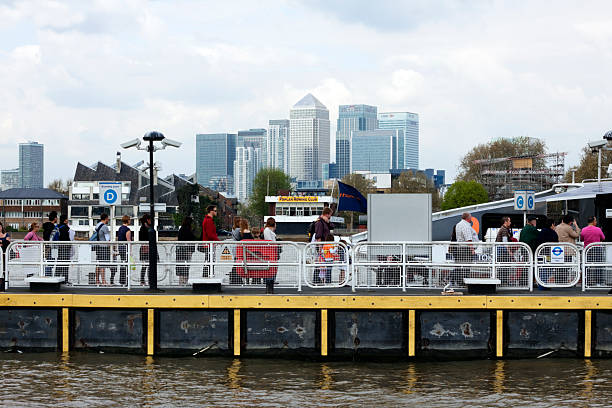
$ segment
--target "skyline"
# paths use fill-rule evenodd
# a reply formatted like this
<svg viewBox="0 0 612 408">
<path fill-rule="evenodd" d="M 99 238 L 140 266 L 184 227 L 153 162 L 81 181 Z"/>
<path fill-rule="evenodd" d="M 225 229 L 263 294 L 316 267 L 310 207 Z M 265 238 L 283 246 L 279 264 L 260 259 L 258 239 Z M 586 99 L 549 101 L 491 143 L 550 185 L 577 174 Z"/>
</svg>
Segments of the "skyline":
<svg viewBox="0 0 612 408">
<path fill-rule="evenodd" d="M 34 139 L 45 145 L 45 186 L 54 178 L 71 178 L 77 163 L 112 162 L 120 143 L 155 129 L 185 144 L 180 150 L 163 152 L 155 158 L 164 164 L 164 172 L 194 173 L 195 134 L 235 132 L 241 129 L 267 128 L 269 119 L 287 118 L 291 104 L 307 93 L 315 94 L 330 110 L 330 139 L 333 158 L 339 104 L 368 104 L 377 106 L 379 112 L 410 111 L 420 115 L 420 167 L 446 168 L 449 181 L 455 178 L 459 161 L 473 146 L 498 137 L 530 136 L 544 139 L 550 151 L 568 151 L 567 167 L 577 164 L 582 147 L 612 128 L 606 117 L 612 107 L 610 79 L 612 31 L 607 16 L 612 6 L 604 1 L 577 6 L 559 1 L 552 8 L 542 4 L 464 2 L 460 7 L 448 2 L 355 2 L 350 9 L 337 2 L 266 1 L 223 4 L 181 1 L 177 3 L 136 1 L 125 2 L 57 2 L 15 1 L 0 4 L 0 147 L 4 153 L 3 170 L 18 167 L 18 143 Z M 145 158 L 143 153 L 121 151 L 125 161 L 135 163 Z"/>
</svg>

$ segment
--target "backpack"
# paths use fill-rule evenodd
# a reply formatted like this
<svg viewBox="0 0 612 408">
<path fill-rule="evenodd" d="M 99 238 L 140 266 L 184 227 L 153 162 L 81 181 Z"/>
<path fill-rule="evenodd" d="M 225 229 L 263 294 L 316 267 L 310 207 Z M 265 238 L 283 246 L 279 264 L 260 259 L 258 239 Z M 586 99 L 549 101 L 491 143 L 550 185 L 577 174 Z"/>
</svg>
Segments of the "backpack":
<svg viewBox="0 0 612 408">
<path fill-rule="evenodd" d="M 50 237 L 50 241 L 59 241 L 59 227 L 58 225 L 54 225 L 54 227 L 51 233 Z"/>
<path fill-rule="evenodd" d="M 312 237 L 315 233 L 315 226 L 318 219 L 310 223 L 307 230 L 307 237 L 309 241 L 313 238 Z"/>
<path fill-rule="evenodd" d="M 100 224 L 95 230 L 91 237 L 90 236 L 89 241 L 100 241 L 99 232 L 101 228 L 101 227 L 105 224 L 101 223 Z"/>
</svg>

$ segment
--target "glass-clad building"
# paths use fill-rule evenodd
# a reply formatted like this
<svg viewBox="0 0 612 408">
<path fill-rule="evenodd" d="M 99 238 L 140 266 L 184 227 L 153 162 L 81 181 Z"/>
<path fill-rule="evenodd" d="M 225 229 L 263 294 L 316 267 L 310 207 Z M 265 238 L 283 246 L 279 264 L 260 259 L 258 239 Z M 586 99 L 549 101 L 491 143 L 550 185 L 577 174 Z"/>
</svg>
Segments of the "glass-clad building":
<svg viewBox="0 0 612 408">
<path fill-rule="evenodd" d="M 373 173 L 387 173 L 393 169 L 398 169 L 400 165 L 404 162 L 403 153 L 403 131 L 395 129 L 382 130 L 357 131 L 353 131 L 351 135 L 350 170 L 351 174 L 358 171 L 369 171 Z"/>
<path fill-rule="evenodd" d="M 254 149 L 259 149 L 260 153 L 258 157 L 257 168 L 258 170 L 262 168 L 268 167 L 267 158 L 267 129 L 249 129 L 247 130 L 242 130 L 238 131 L 237 136 L 236 147 L 250 147 Z"/>
<path fill-rule="evenodd" d="M 335 178 L 341 178 L 350 172 L 350 137 L 352 131 L 356 131 L 373 130 L 377 128 L 377 107 L 362 104 L 358 105 L 339 105 L 339 115 L 337 123 L 336 144 L 336 163 L 335 172 L 328 176 Z"/>
<path fill-rule="evenodd" d="M 285 119 L 279 120 L 270 120 L 269 123 L 267 143 L 267 167 L 276 168 L 280 169 L 287 174 L 289 174 L 289 120 Z"/>
<path fill-rule="evenodd" d="M 236 151 L 237 134 L 221 133 L 214 134 L 196 134 L 196 178 L 198 183 L 203 186 L 218 191 L 233 193 L 233 187 L 234 163 Z"/>
<path fill-rule="evenodd" d="M 44 145 L 35 142 L 19 143 L 19 182 L 21 188 L 43 188 L 44 178 Z"/>
<path fill-rule="evenodd" d="M 411 168 L 419 168 L 419 115 L 415 113 L 405 112 L 387 112 L 378 114 L 378 129 L 400 129 L 404 134 L 404 162 L 402 168 L 406 169 Z"/>
</svg>

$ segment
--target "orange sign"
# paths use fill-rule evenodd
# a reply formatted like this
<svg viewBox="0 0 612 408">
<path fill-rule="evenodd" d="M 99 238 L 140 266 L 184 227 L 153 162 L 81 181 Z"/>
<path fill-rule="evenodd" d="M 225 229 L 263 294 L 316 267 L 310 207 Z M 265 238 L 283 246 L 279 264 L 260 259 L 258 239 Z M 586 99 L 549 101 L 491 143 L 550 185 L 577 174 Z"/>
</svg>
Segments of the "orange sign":
<svg viewBox="0 0 612 408">
<path fill-rule="evenodd" d="M 278 198 L 278 202 L 318 202 L 318 197 L 314 196 L 279 196 Z"/>
<path fill-rule="evenodd" d="M 476 217 L 471 217 L 472 227 L 478 235 L 479 231 L 479 222 Z"/>
</svg>

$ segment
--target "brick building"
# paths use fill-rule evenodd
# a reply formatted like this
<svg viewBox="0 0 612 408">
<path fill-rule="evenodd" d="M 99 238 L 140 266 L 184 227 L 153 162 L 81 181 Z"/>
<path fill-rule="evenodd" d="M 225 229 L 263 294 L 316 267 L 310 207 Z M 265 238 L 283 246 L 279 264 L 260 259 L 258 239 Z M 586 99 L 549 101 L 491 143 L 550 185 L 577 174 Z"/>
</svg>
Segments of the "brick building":
<svg viewBox="0 0 612 408">
<path fill-rule="evenodd" d="M 21 229 L 23 230 L 28 228 L 32 222 L 44 223 L 48 218 L 48 214 L 52 211 L 56 211 L 58 214 L 67 213 L 67 207 L 68 197 L 51 189 L 41 188 L 13 188 L 0 192 L 0 218 L 5 226 L 9 226 L 17 230 Z"/>
</svg>

